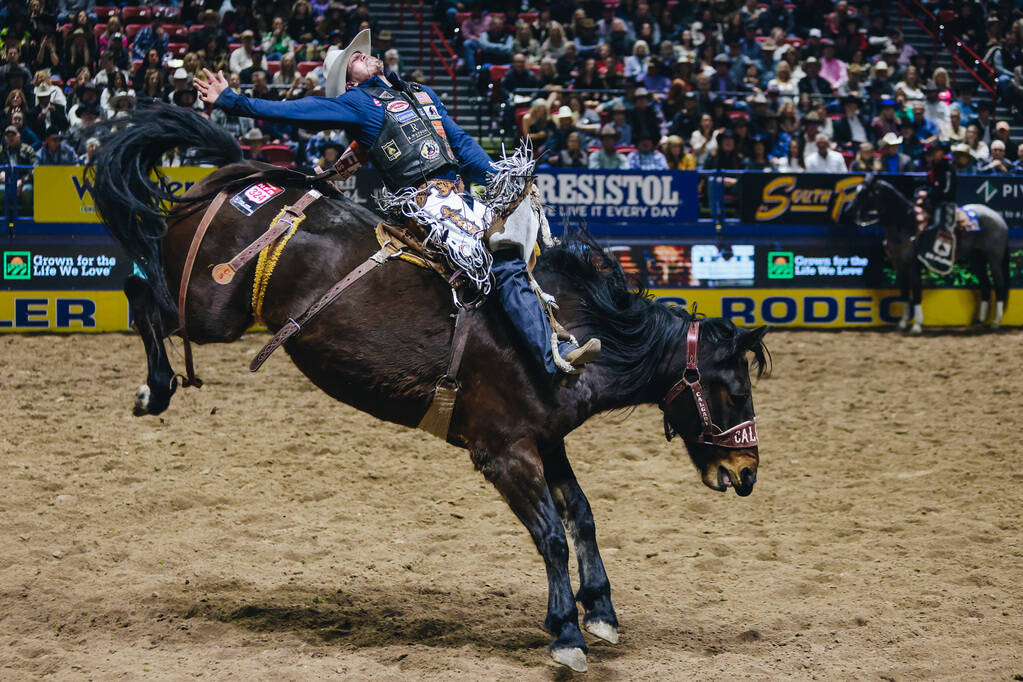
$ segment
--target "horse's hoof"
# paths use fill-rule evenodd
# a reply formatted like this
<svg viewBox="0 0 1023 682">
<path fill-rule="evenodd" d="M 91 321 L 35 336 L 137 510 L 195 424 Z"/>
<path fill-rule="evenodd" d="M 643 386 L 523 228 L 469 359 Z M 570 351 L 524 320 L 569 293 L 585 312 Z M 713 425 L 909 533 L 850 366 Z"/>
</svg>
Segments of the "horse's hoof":
<svg viewBox="0 0 1023 682">
<path fill-rule="evenodd" d="M 901 320 L 897 325 L 898 330 L 903 332 L 907 331 L 909 325 L 908 320 Z"/>
<path fill-rule="evenodd" d="M 918 335 L 922 334 L 922 325 L 919 323 L 914 323 L 910 329 L 909 333 L 912 335 Z"/>
<path fill-rule="evenodd" d="M 148 408 L 151 394 L 148 385 L 144 384 L 137 389 L 133 411 L 133 416 L 143 416 L 148 414 Z"/>
<path fill-rule="evenodd" d="M 551 654 L 554 661 L 558 663 L 566 666 L 576 672 L 588 672 L 586 656 L 582 649 L 577 647 L 571 648 L 557 648 L 551 650 Z"/>
<path fill-rule="evenodd" d="M 604 621 L 594 620 L 584 624 L 585 629 L 591 634 L 599 638 L 612 644 L 619 644 L 619 635 L 616 627 Z"/>
<path fill-rule="evenodd" d="M 997 331 L 1000 327 L 1000 323 L 996 322 L 994 322 L 989 325 L 989 330 L 992 331 Z"/>
</svg>

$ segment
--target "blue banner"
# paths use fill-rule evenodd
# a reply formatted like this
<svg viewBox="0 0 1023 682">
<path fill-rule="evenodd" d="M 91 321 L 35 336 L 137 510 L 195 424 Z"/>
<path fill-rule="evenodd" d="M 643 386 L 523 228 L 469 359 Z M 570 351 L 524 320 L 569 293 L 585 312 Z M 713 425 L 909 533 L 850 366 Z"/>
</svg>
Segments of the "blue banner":
<svg viewBox="0 0 1023 682">
<path fill-rule="evenodd" d="M 551 222 L 561 224 L 567 221 L 592 228 L 613 225 L 629 227 L 633 226 L 660 225 L 695 222 L 698 217 L 698 192 L 699 174 L 694 171 L 625 171 L 570 169 L 544 169 L 538 173 L 536 182 Z"/>
<path fill-rule="evenodd" d="M 957 180 L 957 201 L 960 205 L 969 204 L 983 204 L 998 212 L 1011 227 L 1023 224 L 1023 176 L 966 176 L 960 175 Z"/>
</svg>

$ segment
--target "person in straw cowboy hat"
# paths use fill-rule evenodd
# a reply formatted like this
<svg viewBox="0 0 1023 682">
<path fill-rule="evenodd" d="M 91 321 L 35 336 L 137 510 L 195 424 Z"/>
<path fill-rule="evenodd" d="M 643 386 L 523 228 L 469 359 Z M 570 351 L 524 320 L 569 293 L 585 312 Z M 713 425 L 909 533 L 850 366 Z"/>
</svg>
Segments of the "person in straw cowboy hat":
<svg viewBox="0 0 1023 682">
<path fill-rule="evenodd" d="M 291 121 L 311 130 L 342 129 L 380 173 L 387 191 L 383 202 L 388 210 L 406 210 L 430 230 L 429 240 L 444 246 L 451 263 L 466 272 L 476 283 L 482 293 L 490 293 L 492 273 L 498 299 L 535 359 L 552 375 L 560 371 L 577 372 L 600 352 L 600 340 L 592 339 L 580 346 L 569 341 L 557 342 L 542 304 L 531 287 L 525 260 L 532 255 L 533 244 L 488 252 L 482 236 L 495 215 L 491 208 L 463 191 L 461 177 L 480 184 L 500 178 L 520 158 L 514 173 L 528 172 L 532 166 L 518 155 L 494 164 L 476 141 L 454 122 L 438 95 L 428 86 L 405 82 L 397 74 L 384 72 L 383 62 L 372 55 L 369 29 L 361 31 L 345 49 L 330 49 L 324 59 L 325 97 L 310 97 L 278 102 L 248 98 L 231 90 L 222 72 L 216 74 L 204 69 L 205 80 L 195 80 L 203 101 L 232 113 L 253 118 Z"/>
</svg>

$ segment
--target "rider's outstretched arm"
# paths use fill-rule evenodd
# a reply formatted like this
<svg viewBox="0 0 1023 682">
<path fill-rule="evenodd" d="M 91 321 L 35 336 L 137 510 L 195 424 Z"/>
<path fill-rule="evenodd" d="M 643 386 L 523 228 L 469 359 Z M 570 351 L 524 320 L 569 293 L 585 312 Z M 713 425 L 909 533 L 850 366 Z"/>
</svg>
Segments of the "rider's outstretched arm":
<svg viewBox="0 0 1023 682">
<path fill-rule="evenodd" d="M 362 122 L 366 115 L 360 113 L 350 100 L 340 98 L 306 97 L 297 100 L 277 101 L 250 98 L 226 89 L 215 102 L 216 106 L 237 115 L 260 119 L 276 119 L 300 122 L 303 128 L 319 130 L 334 129 Z"/>
</svg>

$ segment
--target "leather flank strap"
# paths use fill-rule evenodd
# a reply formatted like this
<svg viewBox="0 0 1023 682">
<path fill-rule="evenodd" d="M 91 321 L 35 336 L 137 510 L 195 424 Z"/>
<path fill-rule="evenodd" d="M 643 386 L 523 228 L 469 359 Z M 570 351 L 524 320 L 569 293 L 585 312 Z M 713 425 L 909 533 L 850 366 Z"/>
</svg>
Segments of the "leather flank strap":
<svg viewBox="0 0 1023 682">
<path fill-rule="evenodd" d="M 189 249 L 187 253 L 179 289 L 178 303 L 179 321 L 179 333 L 183 341 L 183 348 L 186 370 L 186 375 L 182 382 L 183 387 L 193 386 L 200 389 L 203 383 L 195 374 L 190 342 L 187 331 L 186 316 L 186 309 L 187 293 L 192 272 L 199 248 L 211 222 L 226 200 L 229 194 L 225 191 L 220 191 L 207 208 L 193 236 Z"/>
</svg>

